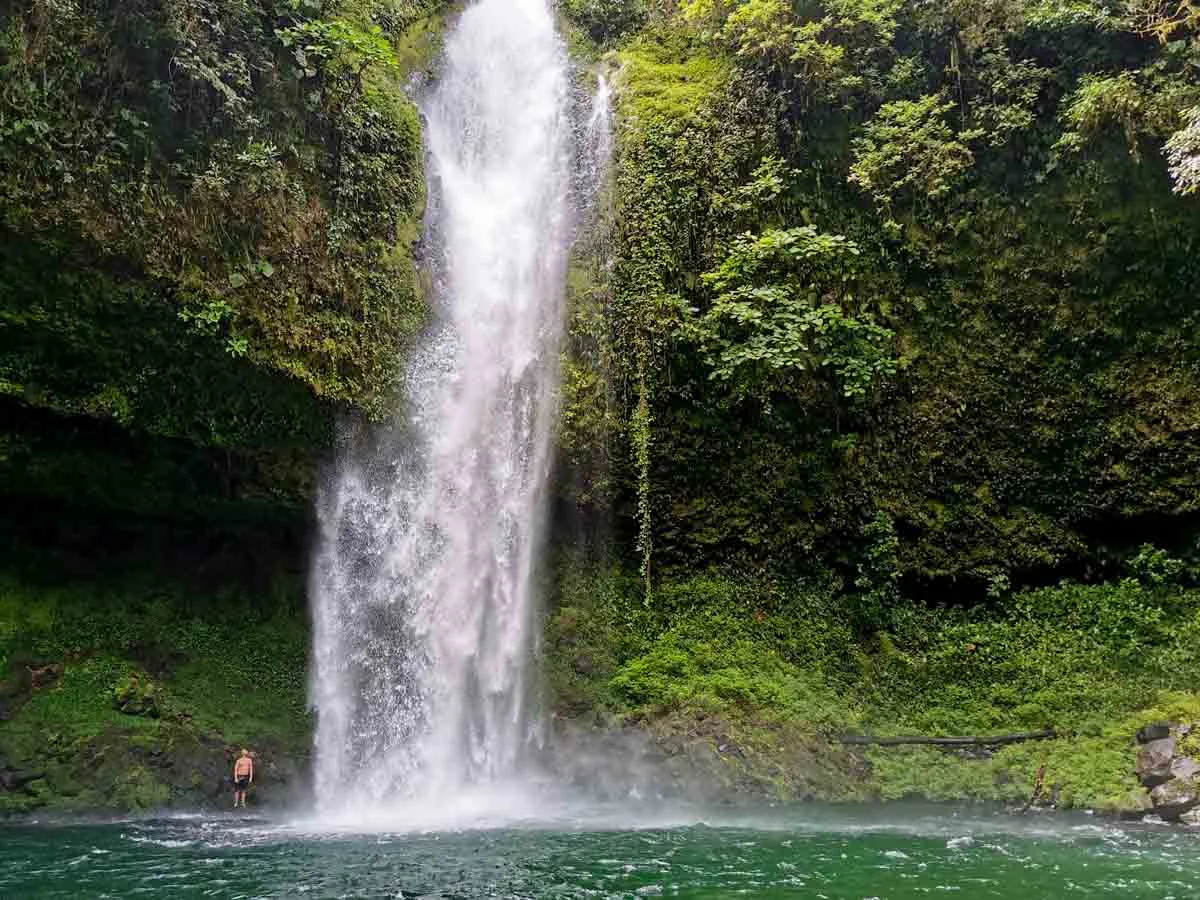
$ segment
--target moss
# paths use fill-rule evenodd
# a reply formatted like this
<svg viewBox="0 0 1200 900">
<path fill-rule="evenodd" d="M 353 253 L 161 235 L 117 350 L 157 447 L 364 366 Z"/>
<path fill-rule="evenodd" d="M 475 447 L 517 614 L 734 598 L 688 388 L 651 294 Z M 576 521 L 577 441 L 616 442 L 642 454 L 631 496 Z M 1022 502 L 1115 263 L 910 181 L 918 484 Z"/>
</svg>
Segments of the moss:
<svg viewBox="0 0 1200 900">
<path fill-rule="evenodd" d="M 1019 805 L 1032 800 L 1039 767 L 1046 765 L 1044 793 L 1037 798 L 1040 803 L 1052 802 L 1060 809 L 1093 809 L 1103 812 L 1141 811 L 1140 801 L 1145 795 L 1132 771 L 1132 737 L 1127 733 L 1105 738 L 1072 738 L 1003 747 L 986 759 L 973 759 L 926 747 L 872 748 L 867 755 L 872 770 L 868 782 L 871 790 L 887 800 L 917 797 L 938 801 L 988 801 Z"/>
<path fill-rule="evenodd" d="M 54 296 L 95 299 L 77 309 L 0 303 L 0 315 L 18 335 L 0 349 L 0 389 L 52 409 L 69 405 L 126 424 L 140 422 L 147 398 L 170 396 L 168 367 L 188 365 L 159 346 L 183 343 L 230 370 L 258 368 L 286 394 L 289 378 L 319 397 L 376 411 L 395 386 L 397 352 L 424 322 L 425 307 L 415 288 L 410 249 L 395 238 L 420 222 L 423 184 L 419 121 L 402 88 L 406 70 L 433 52 L 441 16 L 438 3 L 332 3 L 295 6 L 220 1 L 201 15 L 189 6 L 170 13 L 146 6 L 117 19 L 104 9 L 48 8 L 35 28 L 16 13 L 5 24 L 4 74 L 13 116 L 43 126 L 32 146 L 14 131 L 0 141 L 5 167 L 5 202 L 0 209 L 5 241 L 30 248 L 35 270 L 54 273 Z M 83 288 L 105 278 L 167 324 L 155 329 L 135 322 L 133 340 L 106 341 L 112 310 L 106 296 Z M 332 44 L 308 58 L 284 45 L 295 29 Z M 105 357 L 108 367 L 66 365 L 71 354 Z M 41 90 L 47 70 L 68 73 L 55 91 Z M 84 372 L 94 383 L 64 386 L 55 382 Z M 97 349 L 137 347 L 132 360 Z M 400 59 L 379 32 L 381 21 L 398 44 Z M 187 401 L 210 400 L 203 386 L 189 392 Z M 57 348 L 50 354 L 30 351 L 48 343 Z M 30 44 L 33 31 L 47 37 Z"/>
<path fill-rule="evenodd" d="M 454 14 L 459 4 L 453 2 L 434 12 L 422 15 L 393 37 L 393 46 L 396 56 L 399 75 L 403 78 L 429 75 L 444 46 L 448 19 Z"/>
<path fill-rule="evenodd" d="M 195 806 L 210 803 L 220 794 L 227 767 L 227 749 L 250 745 L 281 778 L 302 766 L 308 752 L 311 724 L 305 702 L 307 637 L 300 598 L 286 594 L 267 600 L 227 587 L 223 598 L 199 595 L 195 586 L 182 585 L 166 577 L 148 578 L 145 570 L 134 576 L 76 579 L 47 586 L 9 574 L 0 579 L 0 619 L 6 639 L 0 650 L 12 683 L 25 666 L 61 665 L 61 674 L 29 683 L 10 701 L 11 719 L 0 723 L 0 756 L 12 767 L 44 774 L 23 793 L 9 798 L 5 808 L 12 813 L 43 806 L 67 809 L 151 809 L 173 804 Z"/>
<path fill-rule="evenodd" d="M 704 117 L 711 112 L 713 99 L 722 96 L 734 72 L 727 59 L 689 45 L 685 39 L 676 35 L 643 38 L 618 53 L 620 68 L 618 79 L 619 111 L 623 126 L 628 129 L 661 127 L 665 125 L 704 124 Z"/>
</svg>

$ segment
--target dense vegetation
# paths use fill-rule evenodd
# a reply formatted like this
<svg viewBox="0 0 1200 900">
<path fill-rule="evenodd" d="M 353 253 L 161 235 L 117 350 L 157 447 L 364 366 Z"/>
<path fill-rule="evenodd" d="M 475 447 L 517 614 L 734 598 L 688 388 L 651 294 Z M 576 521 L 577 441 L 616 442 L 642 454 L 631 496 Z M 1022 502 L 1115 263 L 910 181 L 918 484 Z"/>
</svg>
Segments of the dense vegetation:
<svg viewBox="0 0 1200 900">
<path fill-rule="evenodd" d="M 573 311 L 561 427 L 556 576 L 546 638 L 547 697 L 562 721 L 646 733 L 712 783 L 782 796 L 1025 799 L 1041 763 L 1061 804 L 1137 808 L 1130 733 L 1153 718 L 1200 719 L 1200 312 L 1200 9 L 1190 0 L 937 0 L 562 0 L 577 59 L 614 81 L 617 146 L 604 196 L 577 250 L 569 285 Z M 248 740 L 283 781 L 305 757 L 303 577 L 312 491 L 338 413 L 379 415 L 393 392 L 398 358 L 424 316 L 412 258 L 423 198 L 419 122 L 402 84 L 435 51 L 444 3 L 426 0 L 0 0 L 0 775 L 41 776 L 0 797 L 0 809 L 207 802 L 229 751 Z M 1049 727 L 1065 737 L 971 761 L 929 750 L 844 753 L 830 739 L 842 731 L 980 733 Z"/>
<path fill-rule="evenodd" d="M 571 496 L 588 504 L 589 520 L 614 520 L 609 546 L 616 570 L 581 578 L 575 557 L 548 637 L 555 702 L 585 719 L 643 721 L 649 728 L 758 748 L 769 756 L 789 722 L 815 739 L 848 730 L 981 734 L 1053 726 L 1076 735 L 1051 747 L 1010 748 L 983 765 L 923 752 L 873 751 L 866 793 L 1019 798 L 1046 752 L 1064 804 L 1134 805 L 1130 733 L 1149 716 L 1196 716 L 1194 690 L 1200 385 L 1197 324 L 1200 10 L 1190 3 L 1008 0 L 924 3 L 901 0 L 685 0 L 681 5 L 571 0 L 564 5 L 616 81 L 619 140 L 608 206 L 572 283 L 577 319 L 564 434 Z M 779 789 L 844 796 L 844 776 Z"/>
<path fill-rule="evenodd" d="M 1195 281 L 1200 218 L 1186 145 L 1194 138 L 1200 24 L 1191 6 L 1128 8 L 1104 4 L 842 2 L 794 6 L 773 1 L 725 5 L 697 1 L 676 12 L 649 14 L 640 30 L 619 40 L 615 58 L 621 139 L 613 199 L 615 274 L 608 306 L 614 391 L 621 403 L 631 482 L 613 501 L 651 566 L 668 571 L 716 564 L 801 572 L 818 560 L 853 581 L 875 547 L 897 535 L 895 574 L 908 586 L 982 598 L 988 586 L 1110 571 L 1115 557 L 1150 538 L 1183 547 L 1195 516 L 1197 384 Z M 587 6 L 594 21 L 608 6 Z"/>
<path fill-rule="evenodd" d="M 428 9 L 420 3 L 207 0 L 131 3 L 38 1 L 0 5 L 0 322 L 0 397 L 7 420 L 4 466 L 10 484 L 25 483 L 33 495 L 92 493 L 111 465 L 77 466 L 111 435 L 132 434 L 147 458 L 190 456 L 191 481 L 224 480 L 225 500 L 245 492 L 299 509 L 308 507 L 314 461 L 328 445 L 334 403 L 376 411 L 394 383 L 396 352 L 422 320 L 410 255 L 423 196 L 419 126 L 401 87 Z"/>
<path fill-rule="evenodd" d="M 57 809 L 192 807 L 226 801 L 222 790 L 231 753 L 246 742 L 260 755 L 262 789 L 276 805 L 289 797 L 308 752 L 310 722 L 306 707 L 307 629 L 304 622 L 303 572 L 289 571 L 278 561 L 299 557 L 298 535 L 268 538 L 259 530 L 216 536 L 209 526 L 150 531 L 142 521 L 86 521 L 74 512 L 72 533 L 66 536 L 4 518 L 0 554 L 0 660 L 6 677 L 0 681 L 0 765 L 37 777 L 26 791 L 0 792 L 0 813 L 50 806 Z"/>
<path fill-rule="evenodd" d="M 0 540 L 0 782 L 40 774 L 30 790 L 0 795 L 0 805 L 94 807 L 208 803 L 220 789 L 227 754 L 243 740 L 262 752 L 268 786 L 303 764 L 308 744 L 303 578 L 316 471 L 331 449 L 336 414 L 379 415 L 393 393 L 399 355 L 425 316 L 412 261 L 424 197 L 419 122 L 403 84 L 436 50 L 440 3 L 415 0 L 7 0 L 0 4 Z"/>
</svg>

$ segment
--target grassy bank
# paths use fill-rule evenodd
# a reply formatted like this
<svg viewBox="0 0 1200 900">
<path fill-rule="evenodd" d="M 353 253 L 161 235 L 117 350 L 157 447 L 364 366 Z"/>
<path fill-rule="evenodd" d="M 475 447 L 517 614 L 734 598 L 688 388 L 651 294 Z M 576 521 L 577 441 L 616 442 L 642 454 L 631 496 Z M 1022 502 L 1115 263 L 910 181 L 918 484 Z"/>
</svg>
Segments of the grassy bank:
<svg viewBox="0 0 1200 900">
<path fill-rule="evenodd" d="M 587 578 L 575 572 L 563 577 L 561 602 L 548 619 L 545 660 L 549 701 L 557 720 L 612 733 L 635 731 L 648 737 L 681 781 L 702 776 L 717 793 L 782 800 L 809 797 L 836 800 L 921 798 L 1019 803 L 1030 797 L 1038 768 L 1045 765 L 1047 794 L 1059 807 L 1127 811 L 1142 808 L 1145 796 L 1133 774 L 1134 732 L 1150 720 L 1200 721 L 1200 591 L 1132 579 L 1100 585 L 1065 585 L 1016 593 L 1001 612 L 985 607 L 970 609 L 900 607 L 888 631 L 857 632 L 852 601 L 832 582 L 767 583 L 700 577 L 661 584 L 647 604 L 638 579 L 616 574 Z M 126 809 L 222 804 L 230 755 L 243 744 L 257 750 L 263 803 L 284 803 L 306 762 L 312 724 L 305 704 L 307 639 L 301 578 L 282 571 L 253 583 L 215 589 L 201 577 L 189 583 L 151 568 L 72 573 L 61 565 L 36 576 L 10 563 L 0 574 L 0 710 L 0 769 L 36 776 L 22 789 L 0 793 L 0 811 Z M 846 749 L 834 740 L 841 734 L 991 734 L 1048 728 L 1061 732 L 1057 740 L 1015 744 L 975 758 L 925 747 Z"/>
<path fill-rule="evenodd" d="M 671 751 L 696 752 L 719 759 L 728 781 L 776 799 L 815 795 L 826 799 L 903 798 L 1023 802 L 1031 796 L 1038 767 L 1045 765 L 1047 794 L 1060 808 L 1138 809 L 1146 802 L 1134 774 L 1135 730 L 1151 720 L 1200 720 L 1200 592 L 1136 577 L 1099 585 L 1069 584 L 1014 593 L 999 607 L 928 609 L 905 603 L 891 609 L 889 628 L 868 632 L 856 629 L 859 602 L 830 582 L 765 583 L 701 577 L 661 584 L 647 602 L 639 581 L 616 574 L 591 579 L 567 578 L 561 604 L 549 619 L 547 639 L 552 704 L 564 715 L 584 724 L 642 728 Z M 1057 740 L 1017 744 L 974 758 L 925 747 L 872 748 L 863 753 L 843 748 L 835 739 L 844 733 L 958 735 L 988 735 L 1053 727 L 1062 735 Z"/>
</svg>

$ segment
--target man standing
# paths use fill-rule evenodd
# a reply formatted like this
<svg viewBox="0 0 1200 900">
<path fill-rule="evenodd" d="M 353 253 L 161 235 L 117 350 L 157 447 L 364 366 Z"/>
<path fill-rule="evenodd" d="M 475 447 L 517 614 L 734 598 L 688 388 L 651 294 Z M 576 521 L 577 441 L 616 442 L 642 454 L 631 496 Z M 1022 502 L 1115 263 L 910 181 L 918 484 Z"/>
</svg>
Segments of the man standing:
<svg viewBox="0 0 1200 900">
<path fill-rule="evenodd" d="M 235 761 L 233 770 L 234 792 L 234 809 L 238 808 L 239 804 L 242 808 L 246 808 L 246 794 L 248 787 L 252 784 L 254 775 L 254 767 L 252 758 L 248 750 L 243 748 L 239 756 Z"/>
</svg>

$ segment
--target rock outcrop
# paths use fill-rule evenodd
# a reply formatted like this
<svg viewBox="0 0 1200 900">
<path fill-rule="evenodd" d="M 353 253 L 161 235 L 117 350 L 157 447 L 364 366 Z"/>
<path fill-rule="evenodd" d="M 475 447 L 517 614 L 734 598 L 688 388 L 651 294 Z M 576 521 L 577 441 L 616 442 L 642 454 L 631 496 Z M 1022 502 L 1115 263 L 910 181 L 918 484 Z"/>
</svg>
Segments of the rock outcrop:
<svg viewBox="0 0 1200 900">
<path fill-rule="evenodd" d="M 1144 787 L 1154 789 L 1170 780 L 1172 776 L 1171 767 L 1177 752 L 1177 744 L 1175 736 L 1168 736 L 1148 741 L 1138 750 L 1136 771 Z"/>
<path fill-rule="evenodd" d="M 1177 821 L 1190 825 L 1200 824 L 1200 761 L 1188 754 L 1193 751 L 1187 739 L 1197 726 L 1187 724 L 1153 723 L 1137 731 L 1137 740 L 1141 745 L 1137 755 L 1136 772 L 1143 786 L 1148 790 L 1153 814 L 1169 821 Z M 1200 756 L 1200 744 L 1195 751 Z"/>
</svg>

